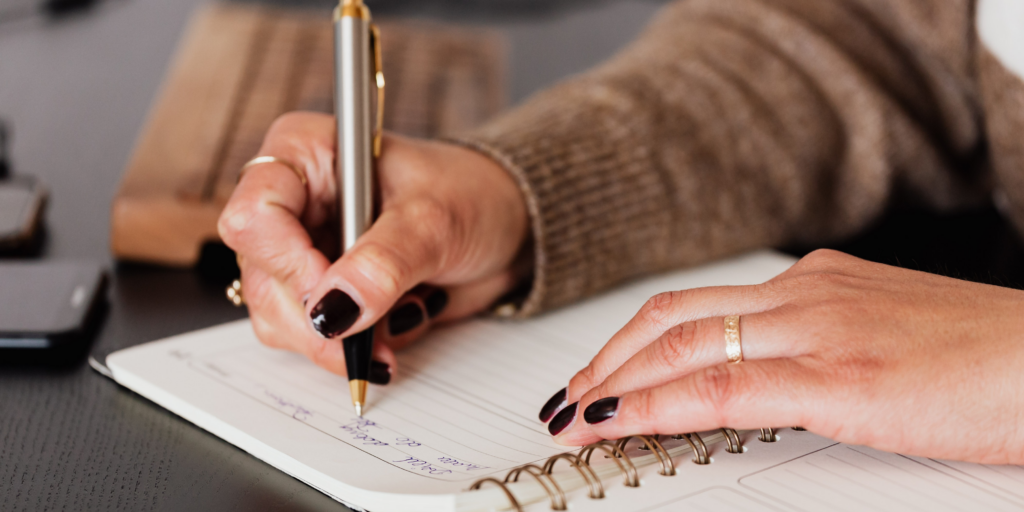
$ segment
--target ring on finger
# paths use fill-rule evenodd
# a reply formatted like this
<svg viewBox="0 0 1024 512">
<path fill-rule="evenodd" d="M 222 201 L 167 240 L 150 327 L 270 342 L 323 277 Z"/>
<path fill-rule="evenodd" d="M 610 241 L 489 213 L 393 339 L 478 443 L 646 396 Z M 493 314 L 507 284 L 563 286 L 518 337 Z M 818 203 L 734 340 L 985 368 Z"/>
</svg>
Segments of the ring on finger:
<svg viewBox="0 0 1024 512">
<path fill-rule="evenodd" d="M 242 285 L 240 279 L 235 279 L 226 289 L 226 295 L 229 301 L 237 307 L 242 306 L 245 302 L 242 292 Z"/>
<path fill-rule="evenodd" d="M 303 186 L 308 185 L 308 179 L 306 173 L 296 165 L 289 161 L 281 158 L 270 156 L 259 156 L 245 163 L 239 172 L 238 180 L 240 181 L 244 175 L 246 171 L 255 166 L 270 163 L 278 163 L 287 167 L 293 171 L 300 180 Z"/>
<path fill-rule="evenodd" d="M 734 364 L 742 362 L 743 356 L 740 333 L 740 316 L 726 316 L 724 320 L 725 333 L 726 353 L 728 363 Z"/>
</svg>

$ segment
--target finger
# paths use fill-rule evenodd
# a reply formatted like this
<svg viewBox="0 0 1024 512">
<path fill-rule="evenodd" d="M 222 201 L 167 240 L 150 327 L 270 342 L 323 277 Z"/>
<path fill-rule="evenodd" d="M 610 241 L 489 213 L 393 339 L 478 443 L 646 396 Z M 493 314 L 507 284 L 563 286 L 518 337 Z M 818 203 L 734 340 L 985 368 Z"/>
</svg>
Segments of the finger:
<svg viewBox="0 0 1024 512">
<path fill-rule="evenodd" d="M 663 293 L 652 297 L 631 320 L 618 332 L 611 339 L 592 360 L 589 364 L 572 378 L 567 389 L 567 399 L 569 403 L 577 401 L 588 391 L 598 385 L 622 364 L 640 350 L 675 326 L 687 322 L 709 317 L 732 315 L 747 315 L 772 309 L 783 303 L 784 297 L 775 285 L 761 284 L 762 285 L 710 287 Z"/>
<path fill-rule="evenodd" d="M 375 327 L 375 337 L 394 350 L 399 350 L 419 338 L 429 330 L 430 324 L 423 299 L 415 294 L 409 293 L 402 297 L 395 305 Z"/>
<path fill-rule="evenodd" d="M 246 265 L 243 269 L 242 277 L 243 295 L 246 299 L 254 331 L 262 343 L 273 348 L 283 349 L 302 354 L 319 366 L 339 375 L 347 375 L 342 345 L 339 340 L 326 340 L 310 332 L 301 303 L 292 298 L 283 285 L 257 267 Z M 374 368 L 371 376 L 374 383 L 385 385 L 397 368 L 397 360 L 392 350 L 384 344 L 376 343 L 373 353 Z"/>
<path fill-rule="evenodd" d="M 275 325 L 273 321 L 282 318 L 287 318 L 287 303 L 280 302 L 278 285 L 270 275 L 251 265 L 243 264 L 240 265 L 241 274 L 242 292 L 254 331 L 261 342 L 268 347 L 299 352 L 299 345 L 294 343 L 295 337 L 287 335 L 291 330 L 287 324 Z"/>
<path fill-rule="evenodd" d="M 377 322 L 405 293 L 424 280 L 436 275 L 445 255 L 451 227 L 442 207 L 410 204 L 385 210 L 377 221 L 358 241 L 354 247 L 328 269 L 312 292 L 308 313 L 314 329 L 322 336 L 329 338 L 342 337 L 365 329 Z"/>
<path fill-rule="evenodd" d="M 231 201 L 225 208 L 218 226 L 222 239 L 251 265 L 259 268 L 286 286 L 293 297 L 301 297 L 312 289 L 329 266 L 326 257 L 315 248 L 307 231 L 294 214 L 279 202 L 279 190 L 274 190 L 281 176 L 274 174 L 271 164 L 257 168 L 241 182 Z"/>
<path fill-rule="evenodd" d="M 584 409 L 601 398 L 620 396 L 628 392 L 665 385 L 700 370 L 727 362 L 724 321 L 724 317 L 713 317 L 683 324 L 673 328 L 634 355 L 598 385 L 586 393 L 579 401 L 579 408 Z M 786 329 L 782 329 L 777 314 L 773 311 L 764 313 L 742 316 L 740 326 L 744 361 L 790 357 L 796 357 L 805 353 Z"/>
<path fill-rule="evenodd" d="M 333 190 L 332 182 L 320 167 L 331 166 L 330 159 L 323 160 L 324 148 L 331 149 L 330 135 L 334 129 L 329 116 L 299 113 L 284 116 L 276 122 L 268 134 L 260 153 L 281 158 L 299 167 L 311 179 L 308 188 L 287 165 L 278 162 L 266 163 L 251 168 L 236 188 L 218 222 L 218 230 L 223 240 L 237 252 L 289 287 L 299 297 L 312 289 L 330 262 L 314 247 L 306 228 L 298 219 L 312 209 L 307 207 L 307 190 L 320 191 Z M 309 204 L 320 205 L 321 201 L 313 201 Z M 322 213 L 313 216 L 325 217 Z"/>
<path fill-rule="evenodd" d="M 427 285 L 419 285 L 402 297 L 376 326 L 376 335 L 394 350 L 399 350 L 418 339 L 428 332 L 430 328 L 438 324 L 462 319 L 483 312 L 500 297 L 507 292 L 512 282 L 510 275 L 504 274 L 476 282 L 448 289 Z"/>
<path fill-rule="evenodd" d="M 661 386 L 628 392 L 617 398 L 609 397 L 579 412 L 582 422 L 587 424 L 588 429 L 565 429 L 566 433 L 555 438 L 556 442 L 567 445 L 582 445 L 601 439 L 614 439 L 635 434 L 674 434 L 703 431 L 723 427 L 742 429 L 799 425 L 815 431 L 816 410 L 820 408 L 819 398 L 827 387 L 827 380 L 797 359 L 782 358 L 712 366 Z"/>
<path fill-rule="evenodd" d="M 272 156 L 283 159 L 303 171 L 308 183 L 304 186 L 293 170 L 279 168 L 280 173 L 293 177 L 292 183 L 298 183 L 300 188 L 297 192 L 307 196 L 304 205 L 305 211 L 300 207 L 296 216 L 303 216 L 305 220 L 317 225 L 332 214 L 337 196 L 336 182 L 334 177 L 335 155 L 335 137 L 336 129 L 334 116 L 315 112 L 292 112 L 280 116 L 269 129 L 258 154 L 262 156 Z M 251 173 L 260 167 L 253 167 Z"/>
<path fill-rule="evenodd" d="M 436 324 L 449 322 L 458 320 L 484 312 L 496 305 L 497 301 L 507 294 L 516 284 L 516 278 L 510 271 L 498 275 L 464 285 L 446 288 L 447 300 L 444 308 L 438 308 L 440 301 L 435 301 L 433 307 L 432 322 Z M 426 301 L 429 305 L 433 296 L 427 296 Z"/>
</svg>

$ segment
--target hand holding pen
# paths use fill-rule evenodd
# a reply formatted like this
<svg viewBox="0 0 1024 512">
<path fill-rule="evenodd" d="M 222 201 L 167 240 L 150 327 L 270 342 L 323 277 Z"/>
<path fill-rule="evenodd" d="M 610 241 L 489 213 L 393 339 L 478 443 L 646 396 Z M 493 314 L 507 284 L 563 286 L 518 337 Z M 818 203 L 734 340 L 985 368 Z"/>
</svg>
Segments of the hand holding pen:
<svg viewBox="0 0 1024 512">
<path fill-rule="evenodd" d="M 339 247 L 336 198 L 339 189 L 335 174 L 335 117 L 316 113 L 291 113 L 281 117 L 271 127 L 257 156 L 275 158 L 246 170 L 218 223 L 224 241 L 238 253 L 242 276 L 242 290 L 256 334 L 265 345 L 301 353 L 335 374 L 347 375 L 341 339 L 374 326 L 373 366 L 369 375 L 370 383 L 385 384 L 397 368 L 394 351 L 414 341 L 436 323 L 460 319 L 483 311 L 523 280 L 532 262 L 531 254 L 523 253 L 526 272 L 512 264 L 523 248 L 528 232 L 526 205 L 516 183 L 502 167 L 480 153 L 454 145 L 385 135 L 375 173 L 381 202 L 376 221 L 354 246 L 333 263 Z"/>
</svg>

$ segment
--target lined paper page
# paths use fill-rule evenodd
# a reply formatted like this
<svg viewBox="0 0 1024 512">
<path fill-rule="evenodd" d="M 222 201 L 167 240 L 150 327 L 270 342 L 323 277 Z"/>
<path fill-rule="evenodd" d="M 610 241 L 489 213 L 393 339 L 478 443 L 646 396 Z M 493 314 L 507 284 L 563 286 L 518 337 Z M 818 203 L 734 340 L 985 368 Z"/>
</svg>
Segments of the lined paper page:
<svg viewBox="0 0 1024 512">
<path fill-rule="evenodd" d="M 354 415 L 348 398 L 347 381 L 318 371 L 300 356 L 270 351 L 257 344 L 250 343 L 215 354 L 196 356 L 189 361 L 189 367 L 300 423 L 302 427 L 314 429 L 362 451 L 395 468 L 430 479 L 452 481 L 463 481 L 547 457 L 561 451 L 550 439 L 524 418 L 515 418 L 505 410 L 476 400 L 471 396 L 446 387 L 436 379 L 420 383 L 408 378 L 397 383 L 395 387 L 370 398 L 374 406 L 361 418 Z"/>
<path fill-rule="evenodd" d="M 888 453 L 859 446 L 837 445 L 742 479 L 741 485 L 800 510 L 920 510 L 1009 511 L 1024 508 L 1024 500 L 1010 496 L 1022 488 L 1020 482 L 986 479 L 984 484 L 951 470 L 936 461 Z M 1023 468 L 962 464 L 977 473 L 1019 473 Z"/>
<path fill-rule="evenodd" d="M 482 476 L 499 475 L 523 464 L 540 462 L 566 449 L 553 443 L 537 416 L 540 406 L 569 380 L 654 293 L 698 286 L 760 283 L 788 268 L 793 259 L 770 253 L 758 253 L 692 270 L 654 277 L 528 322 L 507 322 L 490 319 L 474 320 L 438 330 L 399 354 L 400 368 L 389 386 L 371 386 L 368 409 L 361 420 L 352 413 L 346 380 L 316 367 L 303 356 L 262 347 L 245 321 L 209 329 L 134 348 L 113 355 L 107 360 L 118 381 L 220 436 L 323 490 L 335 481 L 369 491 L 438 495 L 460 492 Z"/>
<path fill-rule="evenodd" d="M 675 512 L 681 510 L 700 512 L 717 512 L 725 510 L 735 512 L 751 512 L 769 510 L 781 510 L 761 501 L 728 488 L 721 487 L 705 490 L 685 498 L 650 509 L 649 512 Z"/>
</svg>

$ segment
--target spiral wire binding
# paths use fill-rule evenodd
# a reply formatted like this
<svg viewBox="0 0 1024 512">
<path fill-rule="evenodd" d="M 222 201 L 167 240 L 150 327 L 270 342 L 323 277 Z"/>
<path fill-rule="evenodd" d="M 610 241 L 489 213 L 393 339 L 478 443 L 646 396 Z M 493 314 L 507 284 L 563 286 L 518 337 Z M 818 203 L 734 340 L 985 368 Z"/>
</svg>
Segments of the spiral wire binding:
<svg viewBox="0 0 1024 512">
<path fill-rule="evenodd" d="M 726 439 L 727 445 L 726 452 L 735 454 L 742 453 L 744 450 L 741 438 L 735 429 L 727 428 L 722 428 L 720 429 Z"/>
<path fill-rule="evenodd" d="M 761 428 L 760 431 L 760 435 L 758 438 L 759 441 L 767 443 L 771 443 L 777 441 L 776 433 L 776 429 L 772 428 Z"/>
<path fill-rule="evenodd" d="M 508 473 L 503 483 L 517 482 L 520 474 L 524 471 L 532 476 L 538 481 L 550 498 L 552 503 L 552 509 L 558 511 L 562 511 L 567 509 L 567 501 L 564 492 L 551 475 L 538 466 L 532 464 L 528 464 L 514 469 Z"/>
<path fill-rule="evenodd" d="M 543 469 L 548 475 L 552 474 L 555 464 L 560 460 L 564 459 L 568 461 L 572 467 L 578 471 L 586 482 L 589 489 L 589 496 L 593 499 L 601 499 L 605 496 L 603 486 L 599 478 L 593 470 L 590 465 L 585 462 L 577 455 L 570 453 L 563 453 L 550 457 L 546 462 Z"/>
<path fill-rule="evenodd" d="M 508 499 L 512 509 L 521 512 L 522 507 L 506 484 L 518 481 L 521 473 L 527 473 L 538 482 L 550 499 L 552 510 L 561 511 L 567 510 L 567 499 L 564 491 L 553 477 L 554 467 L 559 460 L 565 460 L 580 474 L 587 486 L 590 499 L 601 499 L 605 496 L 603 484 L 589 463 L 595 450 L 603 451 L 608 458 L 613 459 L 625 478 L 626 487 L 640 487 L 640 482 L 636 466 L 625 452 L 626 445 L 633 439 L 638 439 L 643 443 L 638 449 L 651 452 L 662 466 L 658 473 L 669 477 L 677 474 L 673 460 L 659 440 L 660 435 L 636 435 L 622 438 L 615 442 L 604 440 L 583 447 L 578 454 L 566 452 L 548 458 L 542 467 L 532 464 L 516 467 L 509 472 L 503 481 L 489 477 L 476 481 L 468 490 L 478 490 L 485 484 L 491 483 L 500 487 Z M 686 441 L 694 454 L 693 463 L 704 466 L 711 462 L 707 445 L 697 432 L 672 435 L 670 439 Z M 722 427 L 721 431 L 725 438 L 728 453 L 743 453 L 744 449 L 739 433 L 734 429 Z M 762 428 L 758 440 L 769 443 L 777 441 L 776 428 Z M 799 426 L 792 429 L 803 431 Z"/>
<path fill-rule="evenodd" d="M 688 443 L 694 454 L 693 462 L 699 465 L 703 465 L 710 464 L 710 457 L 706 445 L 698 433 L 690 433 L 688 434 L 680 434 L 672 436 L 672 439 L 680 440 L 684 440 Z"/>
<path fill-rule="evenodd" d="M 624 451 L 615 444 L 607 440 L 603 440 L 592 444 L 585 447 L 581 450 L 580 455 L 588 465 L 592 454 L 595 449 L 600 449 L 606 453 L 615 461 L 619 468 L 625 475 L 625 485 L 628 487 L 639 487 L 640 485 L 638 474 L 634 464 L 629 457 L 625 455 Z"/>
<path fill-rule="evenodd" d="M 616 445 L 624 453 L 626 444 L 633 438 L 639 439 L 645 444 L 648 449 L 654 453 L 661 465 L 660 475 L 673 476 L 677 473 L 674 464 L 668 453 L 655 436 L 637 435 L 635 436 L 629 436 L 619 439 Z"/>
<path fill-rule="evenodd" d="M 514 496 L 504 483 L 494 478 L 485 478 L 475 482 L 468 490 L 479 490 L 484 483 L 493 483 L 499 486 L 503 491 L 515 511 L 521 512 L 522 508 Z"/>
</svg>

